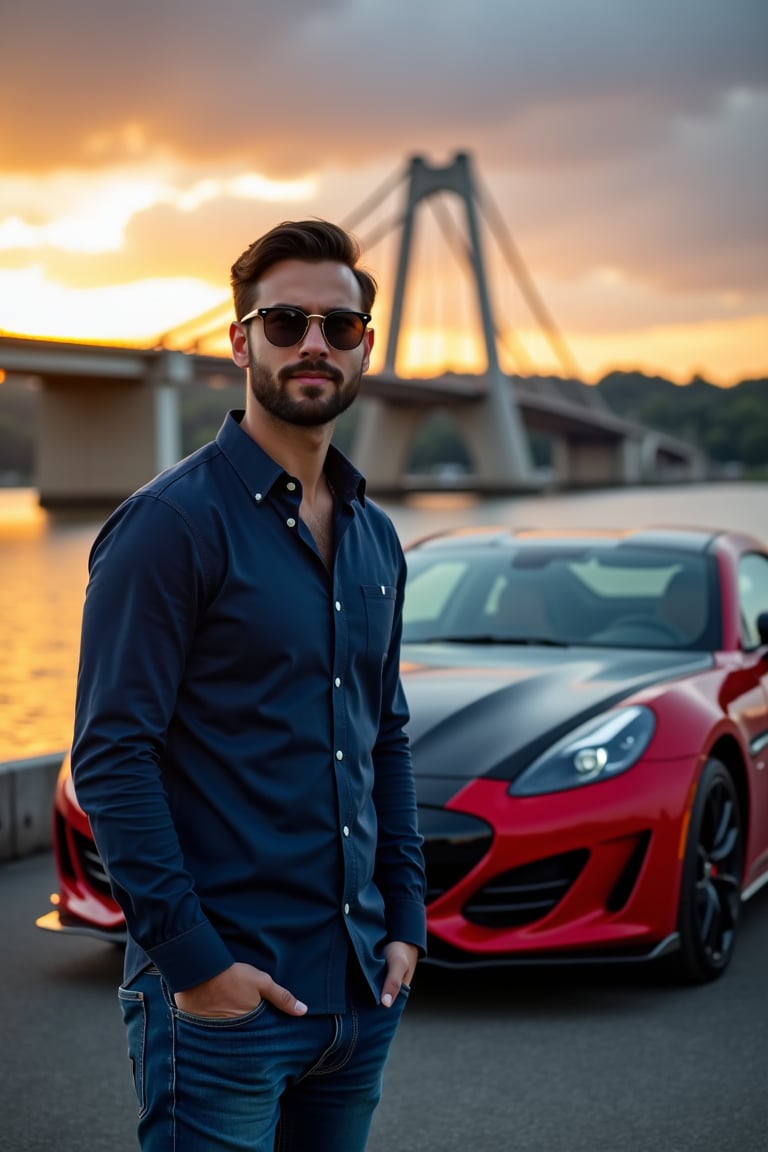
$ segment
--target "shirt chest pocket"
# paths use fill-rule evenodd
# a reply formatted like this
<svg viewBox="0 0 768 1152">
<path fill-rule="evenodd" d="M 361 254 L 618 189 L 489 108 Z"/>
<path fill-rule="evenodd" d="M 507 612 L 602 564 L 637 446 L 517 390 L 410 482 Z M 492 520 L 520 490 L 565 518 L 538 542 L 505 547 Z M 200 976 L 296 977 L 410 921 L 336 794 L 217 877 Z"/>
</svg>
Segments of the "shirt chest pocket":
<svg viewBox="0 0 768 1152">
<path fill-rule="evenodd" d="M 387 653 L 390 644 L 396 599 L 396 588 L 385 585 L 362 585 L 361 589 L 365 611 L 366 625 L 366 654 L 368 658 L 382 660 Z"/>
</svg>

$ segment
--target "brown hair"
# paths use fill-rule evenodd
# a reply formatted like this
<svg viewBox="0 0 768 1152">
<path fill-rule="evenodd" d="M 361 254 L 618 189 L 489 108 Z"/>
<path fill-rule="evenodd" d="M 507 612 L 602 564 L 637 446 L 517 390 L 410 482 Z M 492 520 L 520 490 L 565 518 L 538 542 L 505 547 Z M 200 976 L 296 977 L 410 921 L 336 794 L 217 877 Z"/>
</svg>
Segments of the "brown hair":
<svg viewBox="0 0 768 1152">
<path fill-rule="evenodd" d="M 283 260 L 300 260 L 308 262 L 335 261 L 346 265 L 353 271 L 361 290 L 362 310 L 370 313 L 378 287 L 373 277 L 357 265 L 361 252 L 357 240 L 337 225 L 317 219 L 297 222 L 287 221 L 276 226 L 250 245 L 234 263 L 231 270 L 231 278 L 236 318 L 245 315 L 252 307 L 257 283 L 270 267 Z"/>
</svg>

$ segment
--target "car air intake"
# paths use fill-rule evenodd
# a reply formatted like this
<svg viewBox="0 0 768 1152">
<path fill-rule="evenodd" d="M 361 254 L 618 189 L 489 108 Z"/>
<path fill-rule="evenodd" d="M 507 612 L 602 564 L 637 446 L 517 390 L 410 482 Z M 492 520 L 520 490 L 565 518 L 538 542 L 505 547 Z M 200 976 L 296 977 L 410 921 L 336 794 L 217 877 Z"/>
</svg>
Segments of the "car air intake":
<svg viewBox="0 0 768 1152">
<path fill-rule="evenodd" d="M 492 827 L 484 821 L 473 816 L 440 808 L 432 808 L 419 805 L 419 828 L 424 840 L 423 848 L 427 879 L 427 904 L 431 903 L 459 882 L 490 851 L 493 835 Z"/>
<path fill-rule="evenodd" d="M 575 881 L 587 862 L 589 852 L 583 849 L 539 860 L 505 872 L 493 878 L 474 894 L 463 908 L 464 917 L 473 924 L 496 929 L 512 928 L 534 922 L 551 913 Z"/>
</svg>

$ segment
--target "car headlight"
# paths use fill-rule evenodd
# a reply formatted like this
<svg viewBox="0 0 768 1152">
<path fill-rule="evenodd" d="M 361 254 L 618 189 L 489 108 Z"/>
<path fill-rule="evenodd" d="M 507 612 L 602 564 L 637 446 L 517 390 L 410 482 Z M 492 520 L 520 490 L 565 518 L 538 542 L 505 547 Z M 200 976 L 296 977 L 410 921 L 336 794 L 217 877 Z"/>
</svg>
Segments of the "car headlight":
<svg viewBox="0 0 768 1152">
<path fill-rule="evenodd" d="M 631 768 L 641 756 L 649 744 L 655 728 L 655 716 L 649 708 L 640 706 L 630 706 L 601 714 L 568 734 L 530 764 L 510 786 L 509 793 L 516 796 L 531 796 L 571 789 L 610 778 Z"/>
</svg>

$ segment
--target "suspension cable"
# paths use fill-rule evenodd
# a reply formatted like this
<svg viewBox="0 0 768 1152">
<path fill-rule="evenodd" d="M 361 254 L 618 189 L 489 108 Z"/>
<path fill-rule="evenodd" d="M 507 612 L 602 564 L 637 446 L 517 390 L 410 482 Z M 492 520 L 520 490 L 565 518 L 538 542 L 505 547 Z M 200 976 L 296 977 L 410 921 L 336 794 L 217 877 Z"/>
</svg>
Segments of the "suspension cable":
<svg viewBox="0 0 768 1152">
<path fill-rule="evenodd" d="M 472 271 L 472 254 L 466 236 L 460 232 L 455 222 L 445 210 L 445 206 L 442 200 L 438 204 L 429 203 L 450 249 L 454 251 L 464 270 Z M 532 374 L 533 367 L 528 355 L 513 329 L 502 333 L 494 315 L 493 320 L 494 335 L 498 343 L 501 343 L 516 364 L 521 374 Z"/>
<path fill-rule="evenodd" d="M 365 201 L 349 214 L 342 224 L 343 228 L 348 231 L 354 231 L 360 222 L 372 214 L 397 186 L 403 182 L 408 173 L 408 168 L 401 168 L 387 178 L 380 187 L 367 197 Z"/>
<path fill-rule="evenodd" d="M 580 380 L 580 370 L 564 338 L 560 332 L 539 293 L 524 261 L 505 223 L 486 186 L 480 184 L 478 179 L 478 204 L 516 281 L 527 304 L 544 333 L 558 361 L 568 377 Z"/>
</svg>

